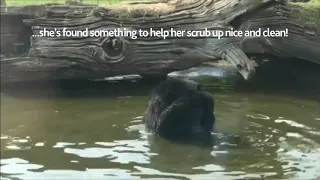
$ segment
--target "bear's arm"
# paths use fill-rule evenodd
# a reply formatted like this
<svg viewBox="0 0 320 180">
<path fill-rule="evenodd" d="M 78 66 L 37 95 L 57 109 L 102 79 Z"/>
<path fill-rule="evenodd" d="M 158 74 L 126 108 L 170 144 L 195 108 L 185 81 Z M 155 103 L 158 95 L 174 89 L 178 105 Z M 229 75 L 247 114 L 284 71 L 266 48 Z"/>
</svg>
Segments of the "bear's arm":
<svg viewBox="0 0 320 180">
<path fill-rule="evenodd" d="M 208 131 L 213 131 L 215 122 L 214 109 L 214 100 L 211 94 L 207 92 L 203 91 L 200 91 L 198 95 L 198 96 L 203 104 L 203 115 L 204 115 L 201 123 L 203 128 Z"/>
<path fill-rule="evenodd" d="M 182 136 L 185 134 L 189 134 L 192 132 L 192 128 L 197 124 L 196 122 L 198 117 L 201 117 L 202 112 L 201 105 L 197 105 L 195 101 L 194 102 L 194 97 L 180 97 L 169 106 L 165 109 L 159 117 L 157 125 L 157 131 L 161 136 L 166 137 L 170 137 L 179 138 L 177 137 Z"/>
</svg>

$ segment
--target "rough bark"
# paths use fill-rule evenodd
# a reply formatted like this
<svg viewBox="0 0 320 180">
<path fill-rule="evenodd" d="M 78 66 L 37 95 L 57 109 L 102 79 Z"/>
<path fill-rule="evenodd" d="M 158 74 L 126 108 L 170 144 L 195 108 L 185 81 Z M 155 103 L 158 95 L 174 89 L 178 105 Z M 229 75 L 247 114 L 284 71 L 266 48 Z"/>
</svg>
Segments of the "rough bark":
<svg viewBox="0 0 320 180">
<path fill-rule="evenodd" d="M 38 34 L 41 29 L 51 30 L 65 28 L 72 30 L 110 30 L 117 28 L 138 29 L 153 29 L 158 30 L 162 28 L 180 30 L 200 30 L 206 28 L 212 30 L 216 29 L 223 30 L 233 29 L 254 30 L 259 28 L 277 30 L 289 29 L 289 37 L 277 38 L 236 38 L 228 37 L 220 39 L 214 38 L 167 37 L 166 39 L 152 37 L 144 38 L 140 37 L 135 40 L 128 37 L 119 37 L 115 38 L 105 37 L 90 38 L 60 37 L 31 37 L 31 46 L 29 57 L 5 59 L 1 61 L 1 82 L 25 81 L 43 79 L 92 79 L 118 75 L 135 74 L 142 74 L 146 76 L 161 76 L 170 72 L 189 68 L 206 61 L 211 61 L 224 58 L 233 64 L 246 80 L 256 71 L 243 51 L 247 53 L 269 54 L 278 56 L 299 58 L 317 63 L 319 63 L 320 32 L 319 24 L 309 24 L 298 18 L 296 8 L 276 0 L 255 1 L 247 0 L 225 0 L 173 1 L 168 1 L 149 3 L 145 6 L 138 4 L 131 4 L 132 12 L 125 12 L 117 7 L 107 7 L 54 5 L 38 6 L 38 12 L 25 7 L 19 13 L 29 13 L 33 18 L 24 21 L 31 26 L 34 34 Z M 149 12 L 147 7 L 156 5 L 162 7 L 161 12 Z"/>
</svg>

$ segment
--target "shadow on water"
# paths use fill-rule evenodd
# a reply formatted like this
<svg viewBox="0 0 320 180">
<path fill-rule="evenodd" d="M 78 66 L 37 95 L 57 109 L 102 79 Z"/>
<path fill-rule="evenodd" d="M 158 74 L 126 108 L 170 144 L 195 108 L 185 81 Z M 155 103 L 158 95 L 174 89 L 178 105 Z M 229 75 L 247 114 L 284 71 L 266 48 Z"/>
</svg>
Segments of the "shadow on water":
<svg viewBox="0 0 320 180">
<path fill-rule="evenodd" d="M 249 93 L 262 93 L 296 97 L 301 98 L 305 98 L 313 100 L 320 100 L 320 80 L 320 65 L 316 65 L 313 63 L 299 60 L 285 59 L 278 59 L 268 62 L 257 68 L 254 78 L 249 81 L 237 78 L 231 79 L 231 83 L 224 84 L 211 77 L 203 84 L 207 90 L 215 93 L 226 92 Z M 75 98 L 80 97 L 84 98 L 97 97 L 111 97 L 131 95 L 143 96 L 148 95 L 153 88 L 161 81 L 159 80 L 146 80 L 139 78 L 129 78 L 124 80 L 97 81 L 81 80 L 76 80 L 70 81 L 66 80 L 62 81 L 42 81 L 15 83 L 3 85 L 1 87 L 1 92 L 13 97 L 24 98 Z M 196 81 L 202 78 L 199 77 Z"/>
<path fill-rule="evenodd" d="M 130 94 L 135 95 L 144 95 L 150 91 L 158 82 L 153 82 L 149 81 L 147 82 L 139 80 L 131 81 L 96 81 L 82 80 L 74 81 L 65 80 L 61 81 L 39 81 L 33 82 L 13 83 L 2 87 L 2 92 L 6 94 L 14 97 L 23 98 L 76 98 L 80 97 L 84 98 L 103 97 L 115 97 L 122 96 Z"/>
<path fill-rule="evenodd" d="M 142 123 L 142 114 L 145 108 L 149 92 L 159 83 L 156 81 L 131 80 L 118 82 L 92 82 L 86 81 L 70 82 L 66 81 L 41 83 L 37 82 L 2 87 L 1 98 L 1 178 L 36 179 L 161 179 L 262 179 L 314 179 L 320 176 L 320 108 L 318 96 L 316 69 L 310 67 L 308 71 L 299 70 L 300 65 L 288 75 L 278 76 L 271 63 L 265 65 L 271 67 L 274 73 L 260 74 L 250 82 L 237 82 L 228 88 L 221 89 L 218 85 L 205 87 L 215 96 L 216 102 L 215 108 L 217 133 L 223 136 L 210 148 L 202 148 L 194 146 L 169 142 L 155 136 L 147 134 Z M 225 134 L 240 136 L 242 140 L 238 143 L 231 143 Z M 299 80 L 298 73 L 312 78 Z M 279 67 L 279 72 L 288 66 Z M 276 77 L 270 81 L 271 76 Z"/>
<path fill-rule="evenodd" d="M 239 92 L 244 92 L 251 93 L 251 92 L 276 94 L 280 95 L 311 99 L 312 100 L 320 100 L 320 94 L 317 92 L 320 92 L 320 65 L 315 64 L 310 62 L 296 59 L 277 59 L 265 63 L 261 66 L 257 68 L 254 78 L 249 81 L 238 84 L 238 88 Z"/>
</svg>

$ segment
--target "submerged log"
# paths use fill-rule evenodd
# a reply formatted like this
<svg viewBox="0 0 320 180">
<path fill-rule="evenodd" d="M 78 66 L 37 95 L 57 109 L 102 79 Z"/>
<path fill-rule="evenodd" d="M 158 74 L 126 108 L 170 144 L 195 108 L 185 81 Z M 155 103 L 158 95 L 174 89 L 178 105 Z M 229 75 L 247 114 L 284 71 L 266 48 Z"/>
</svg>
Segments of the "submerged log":
<svg viewBox="0 0 320 180">
<path fill-rule="evenodd" d="M 31 27 L 35 36 L 31 36 L 31 46 L 28 57 L 19 57 L 1 60 L 1 83 L 19 81 L 25 81 L 43 79 L 94 79 L 120 75 L 137 74 L 144 76 L 162 76 L 174 71 L 187 69 L 203 62 L 217 60 L 223 58 L 230 62 L 246 80 L 255 73 L 254 67 L 245 53 L 263 54 L 284 57 L 294 57 L 320 64 L 320 50 L 320 24 L 311 22 L 305 21 L 305 11 L 300 8 L 278 0 L 200 0 L 196 1 L 178 0 L 162 0 L 164 1 L 124 4 L 105 7 L 56 5 L 39 6 L 39 12 L 33 11 L 33 17 L 24 21 L 27 25 Z M 37 36 L 44 28 L 49 31 L 82 31 L 86 30 L 90 31 L 113 30 L 117 28 L 129 30 L 168 30 L 172 28 L 176 31 L 201 30 L 207 29 L 212 30 L 224 30 L 237 29 L 242 31 L 259 29 L 282 30 L 288 28 L 288 37 L 224 37 L 219 39 L 215 37 L 186 37 L 186 35 L 179 37 L 169 36 L 164 39 L 160 37 L 143 37 L 139 36 L 135 39 L 130 37 L 68 37 L 64 36 L 42 37 Z M 315 11 L 318 18 L 320 13 Z"/>
</svg>

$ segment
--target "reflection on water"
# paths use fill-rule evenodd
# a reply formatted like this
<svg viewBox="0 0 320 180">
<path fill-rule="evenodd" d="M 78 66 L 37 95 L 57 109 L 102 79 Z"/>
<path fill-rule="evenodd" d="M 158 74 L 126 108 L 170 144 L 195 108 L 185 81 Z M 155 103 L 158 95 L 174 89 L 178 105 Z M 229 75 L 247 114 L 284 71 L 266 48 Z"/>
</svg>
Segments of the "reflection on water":
<svg viewBox="0 0 320 180">
<path fill-rule="evenodd" d="M 254 93 L 217 92 L 212 90 L 216 100 L 217 133 L 226 135 L 238 135 L 242 140 L 236 145 L 223 140 L 216 144 L 210 149 L 205 149 L 198 147 L 173 143 L 147 134 L 144 130 L 142 122 L 142 116 L 147 100 L 147 93 L 133 93 L 127 88 L 126 93 L 115 96 L 78 96 L 71 98 L 60 97 L 30 98 L 13 97 L 5 94 L 1 94 L 1 178 L 6 179 L 16 178 L 21 179 L 156 179 L 240 179 L 245 178 L 312 179 L 320 176 L 320 106 L 318 101 L 314 100 L 274 94 Z"/>
</svg>

